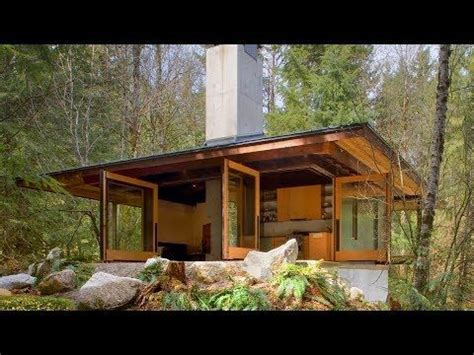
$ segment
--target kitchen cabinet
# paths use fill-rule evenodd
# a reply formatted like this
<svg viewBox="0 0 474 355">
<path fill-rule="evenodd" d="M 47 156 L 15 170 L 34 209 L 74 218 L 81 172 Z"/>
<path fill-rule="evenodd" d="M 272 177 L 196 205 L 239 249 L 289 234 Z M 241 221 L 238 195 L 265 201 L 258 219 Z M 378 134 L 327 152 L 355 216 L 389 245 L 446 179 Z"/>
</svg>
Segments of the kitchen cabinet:
<svg viewBox="0 0 474 355">
<path fill-rule="evenodd" d="M 321 219 L 321 209 L 322 205 L 321 198 L 321 185 L 312 185 L 308 186 L 303 186 L 287 188 L 281 188 L 277 189 L 277 217 L 278 221 L 303 220 L 314 220 Z"/>
<path fill-rule="evenodd" d="M 306 238 L 304 247 L 305 249 L 304 256 L 305 254 L 305 259 L 312 260 L 318 260 L 322 259 L 327 260 L 331 260 L 331 233 L 325 232 L 320 232 L 316 233 L 309 233 L 308 237 Z"/>
</svg>

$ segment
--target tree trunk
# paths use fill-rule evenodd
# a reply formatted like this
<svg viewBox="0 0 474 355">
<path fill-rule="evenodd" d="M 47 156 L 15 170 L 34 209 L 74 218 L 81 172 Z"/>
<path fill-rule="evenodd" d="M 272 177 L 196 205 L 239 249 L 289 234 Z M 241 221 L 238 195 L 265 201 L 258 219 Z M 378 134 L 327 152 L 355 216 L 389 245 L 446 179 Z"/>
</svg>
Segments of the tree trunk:
<svg viewBox="0 0 474 355">
<path fill-rule="evenodd" d="M 417 259 L 415 265 L 415 270 L 414 285 L 421 293 L 425 288 L 428 281 L 430 265 L 429 252 L 435 214 L 435 208 L 438 189 L 440 169 L 444 147 L 444 141 L 446 117 L 448 92 L 449 88 L 449 57 L 451 52 L 450 45 L 441 45 L 439 53 L 439 61 L 438 80 L 436 102 L 436 117 L 433 132 L 431 155 L 430 171 L 427 184 L 427 195 L 424 203 L 421 230 L 418 239 Z"/>
</svg>

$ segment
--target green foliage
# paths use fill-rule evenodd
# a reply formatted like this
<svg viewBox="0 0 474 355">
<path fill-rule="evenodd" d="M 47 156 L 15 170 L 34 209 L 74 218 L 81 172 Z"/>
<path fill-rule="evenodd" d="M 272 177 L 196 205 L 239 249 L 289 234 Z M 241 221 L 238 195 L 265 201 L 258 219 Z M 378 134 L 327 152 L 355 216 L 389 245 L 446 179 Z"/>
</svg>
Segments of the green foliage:
<svg viewBox="0 0 474 355">
<path fill-rule="evenodd" d="M 22 295 L 20 296 L 0 296 L 0 310 L 31 311 L 29 310 L 48 311 L 71 310 L 76 309 L 75 303 L 69 299 L 56 297 L 46 296 L 34 296 Z"/>
<path fill-rule="evenodd" d="M 220 310 L 245 311 L 266 310 L 270 309 L 270 304 L 264 292 L 259 289 L 253 289 L 246 285 L 240 283 L 236 283 L 231 287 L 215 292 L 199 292 L 195 291 L 193 294 L 198 304 L 198 308 L 201 310 Z"/>
<path fill-rule="evenodd" d="M 194 310 L 196 309 L 193 301 L 187 292 L 171 291 L 163 294 L 161 303 L 164 310 Z"/>
<path fill-rule="evenodd" d="M 276 273 L 271 283 L 277 286 L 276 292 L 278 297 L 285 299 L 294 298 L 299 304 L 306 295 L 309 286 L 315 287 L 322 297 L 315 295 L 311 295 L 311 298 L 319 301 L 324 304 L 330 303 L 334 309 L 344 309 L 347 305 L 347 296 L 344 287 L 339 284 L 336 276 L 323 269 L 318 263 L 313 266 L 303 266 L 295 264 L 283 264 Z"/>
<path fill-rule="evenodd" d="M 138 273 L 137 278 L 147 283 L 152 283 L 156 281 L 163 273 L 163 267 L 161 263 L 157 262 L 145 268 L 141 271 Z"/>
<path fill-rule="evenodd" d="M 434 309 L 432 304 L 430 300 L 419 292 L 411 283 L 406 280 L 393 277 L 389 278 L 389 292 L 392 298 L 398 301 L 404 310 L 430 310 Z"/>
<path fill-rule="evenodd" d="M 308 277 L 308 269 L 294 264 L 287 264 L 280 269 L 274 278 L 273 283 L 278 286 L 277 291 L 277 295 L 278 297 L 287 299 L 293 297 L 299 302 L 301 302 L 305 293 L 306 288 L 309 284 Z"/>
<path fill-rule="evenodd" d="M 370 72 L 369 65 L 372 50 L 372 46 L 354 45 L 291 45 L 284 52 L 284 63 L 281 69 L 282 83 L 280 89 L 284 103 L 283 107 L 267 115 L 267 128 L 270 134 L 278 134 L 299 131 L 363 121 L 367 121 L 372 118 L 367 94 L 369 89 L 368 85 Z"/>
</svg>

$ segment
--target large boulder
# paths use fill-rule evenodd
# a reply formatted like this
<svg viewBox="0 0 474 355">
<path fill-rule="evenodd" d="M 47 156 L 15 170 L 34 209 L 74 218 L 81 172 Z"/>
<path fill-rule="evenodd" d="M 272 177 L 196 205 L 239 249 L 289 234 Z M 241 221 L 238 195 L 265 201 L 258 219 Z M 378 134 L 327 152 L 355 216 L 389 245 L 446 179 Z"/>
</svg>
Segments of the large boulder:
<svg viewBox="0 0 474 355">
<path fill-rule="evenodd" d="M 108 310 L 120 308 L 131 302 L 137 295 L 140 288 L 144 283 L 138 279 L 127 277 L 122 277 L 109 274 L 102 272 L 97 272 L 81 287 L 78 298 L 79 304 L 79 308 L 86 309 L 104 309 Z"/>
<path fill-rule="evenodd" d="M 291 239 L 284 244 L 267 252 L 254 251 L 250 251 L 245 258 L 242 266 L 245 271 L 253 277 L 260 280 L 267 281 L 273 276 L 273 272 L 284 263 L 295 263 L 298 255 L 298 245 L 296 239 Z"/>
<path fill-rule="evenodd" d="M 191 263 L 187 265 L 185 271 L 187 279 L 191 280 L 196 283 L 201 284 L 212 284 L 219 283 L 225 281 L 229 281 L 229 277 L 239 275 L 243 271 L 239 268 L 237 263 L 229 261 L 197 261 Z"/>
<path fill-rule="evenodd" d="M 61 271 L 53 273 L 44 278 L 37 286 L 38 289 L 42 295 L 49 295 L 69 291 L 74 289 L 76 284 L 76 275 L 74 271 L 69 269 L 66 269 Z"/>
<path fill-rule="evenodd" d="M 25 273 L 21 273 L 21 274 L 10 275 L 8 276 L 0 277 L 0 288 L 2 288 L 8 290 L 20 289 L 33 286 L 36 280 L 36 278 L 29 275 Z"/>
</svg>

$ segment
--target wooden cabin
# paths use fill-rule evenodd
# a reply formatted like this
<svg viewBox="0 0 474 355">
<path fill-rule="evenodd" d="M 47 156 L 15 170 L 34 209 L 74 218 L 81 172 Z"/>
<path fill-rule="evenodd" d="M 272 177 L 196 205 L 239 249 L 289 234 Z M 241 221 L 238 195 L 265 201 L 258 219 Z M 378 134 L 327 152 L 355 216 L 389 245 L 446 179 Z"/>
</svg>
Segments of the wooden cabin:
<svg viewBox="0 0 474 355">
<path fill-rule="evenodd" d="M 322 259 L 336 261 L 387 261 L 391 213 L 396 204 L 410 205 L 421 194 L 421 180 L 403 160 L 399 161 L 396 154 L 368 124 L 353 125 L 275 137 L 261 138 L 240 142 L 108 163 L 50 173 L 72 195 L 100 201 L 102 260 L 144 260 L 158 253 L 160 245 L 183 245 L 184 254 L 178 258 L 212 260 L 243 259 L 250 250 L 268 250 L 283 244 L 288 238 L 296 237 L 300 244 L 301 259 Z M 135 228 L 121 228 L 125 217 Z"/>
<path fill-rule="evenodd" d="M 266 251 L 281 245 L 289 238 L 296 238 L 300 248 L 299 259 L 324 259 L 330 261 L 352 261 L 385 262 L 389 261 L 389 252 L 392 210 L 401 205 L 416 208 L 416 200 L 421 195 L 422 181 L 408 164 L 367 124 L 356 124 L 273 137 L 263 137 L 263 120 L 261 94 L 258 89 L 261 85 L 261 63 L 255 55 L 255 47 L 222 45 L 209 48 L 207 56 L 206 131 L 207 144 L 200 148 L 70 169 L 48 174 L 63 184 L 64 188 L 72 195 L 100 201 L 101 256 L 104 261 L 141 261 L 158 254 L 179 260 L 220 260 L 243 259 L 251 249 Z M 229 70 L 233 76 L 222 71 Z"/>
</svg>

